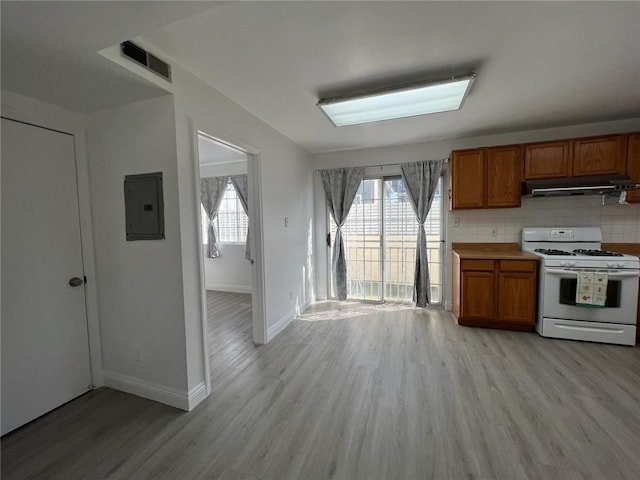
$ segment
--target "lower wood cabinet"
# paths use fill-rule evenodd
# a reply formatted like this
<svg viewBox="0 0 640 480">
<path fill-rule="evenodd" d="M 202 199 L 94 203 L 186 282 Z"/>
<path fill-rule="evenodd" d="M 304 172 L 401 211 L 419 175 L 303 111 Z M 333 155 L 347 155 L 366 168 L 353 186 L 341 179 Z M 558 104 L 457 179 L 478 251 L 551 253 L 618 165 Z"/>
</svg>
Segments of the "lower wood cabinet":
<svg viewBox="0 0 640 480">
<path fill-rule="evenodd" d="M 535 273 L 506 272 L 498 271 L 498 311 L 497 319 L 501 322 L 514 322 L 518 324 L 533 325 L 535 321 L 534 313 L 536 301 L 535 296 L 536 294 Z"/>
<path fill-rule="evenodd" d="M 495 294 L 494 290 L 495 282 L 495 276 L 493 272 L 475 271 L 463 271 L 461 284 L 466 294 L 461 300 L 462 308 L 466 318 L 480 320 L 495 317 Z"/>
<path fill-rule="evenodd" d="M 469 259 L 460 259 L 454 252 L 454 279 L 453 284 L 454 312 L 460 325 L 530 331 L 535 323 L 537 260 Z"/>
</svg>

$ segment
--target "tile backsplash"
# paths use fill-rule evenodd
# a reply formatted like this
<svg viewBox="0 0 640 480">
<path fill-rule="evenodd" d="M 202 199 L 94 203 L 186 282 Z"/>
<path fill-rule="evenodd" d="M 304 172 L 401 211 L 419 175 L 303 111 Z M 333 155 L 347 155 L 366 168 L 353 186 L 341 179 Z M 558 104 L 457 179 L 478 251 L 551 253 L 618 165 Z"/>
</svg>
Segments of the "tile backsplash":
<svg viewBox="0 0 640 480">
<path fill-rule="evenodd" d="M 523 198 L 521 208 L 503 209 L 459 210 L 448 212 L 448 242 L 520 242 L 522 227 L 549 226 L 560 226 L 564 227 L 579 226 L 599 226 L 602 230 L 604 242 L 621 243 L 640 243 L 640 204 L 602 206 L 601 195 L 588 196 L 535 198 Z"/>
</svg>

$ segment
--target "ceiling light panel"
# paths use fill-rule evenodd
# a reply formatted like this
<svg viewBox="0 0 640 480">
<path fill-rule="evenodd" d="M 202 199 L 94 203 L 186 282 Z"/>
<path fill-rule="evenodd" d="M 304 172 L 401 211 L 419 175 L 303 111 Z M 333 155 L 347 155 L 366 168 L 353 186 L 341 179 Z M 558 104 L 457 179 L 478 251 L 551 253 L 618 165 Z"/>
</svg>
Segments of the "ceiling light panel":
<svg viewBox="0 0 640 480">
<path fill-rule="evenodd" d="M 411 85 L 397 88 L 386 89 L 382 91 L 367 93 L 355 96 L 320 100 L 317 104 L 336 126 L 345 126 L 435 113 L 460 109 L 474 79 L 476 75 L 455 78 L 444 81 Z"/>
</svg>

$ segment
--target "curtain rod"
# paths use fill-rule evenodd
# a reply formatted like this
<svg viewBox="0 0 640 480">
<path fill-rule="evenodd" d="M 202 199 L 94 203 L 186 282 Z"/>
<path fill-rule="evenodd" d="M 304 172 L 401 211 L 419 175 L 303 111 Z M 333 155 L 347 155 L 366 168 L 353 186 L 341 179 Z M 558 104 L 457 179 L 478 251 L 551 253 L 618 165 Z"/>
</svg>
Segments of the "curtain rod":
<svg viewBox="0 0 640 480">
<path fill-rule="evenodd" d="M 354 167 L 373 168 L 378 167 L 395 166 L 399 166 L 406 163 L 416 163 L 414 162 L 394 162 L 396 163 L 391 163 L 372 165 L 364 165 L 366 166 L 357 165 Z M 328 170 L 332 170 L 336 168 L 350 168 L 348 167 L 335 167 L 333 168 L 317 169 L 316 168 L 315 173 L 319 173 L 319 172 Z M 444 163 L 448 163 L 449 159 L 450 158 L 446 158 L 442 159 Z"/>
</svg>

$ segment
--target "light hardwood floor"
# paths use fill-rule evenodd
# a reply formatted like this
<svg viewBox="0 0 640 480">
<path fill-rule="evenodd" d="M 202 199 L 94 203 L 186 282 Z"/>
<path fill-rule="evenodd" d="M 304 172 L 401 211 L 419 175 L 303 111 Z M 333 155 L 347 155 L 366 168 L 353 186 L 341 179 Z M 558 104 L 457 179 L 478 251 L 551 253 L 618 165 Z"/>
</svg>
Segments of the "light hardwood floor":
<svg viewBox="0 0 640 480">
<path fill-rule="evenodd" d="M 266 346 L 256 347 L 250 341 L 250 299 L 246 295 L 210 293 L 211 306 L 218 305 L 210 320 L 213 394 L 189 414 L 107 388 L 95 390 L 2 439 L 2 479 L 220 479 L 224 480 L 419 479 L 640 479 L 640 348 L 544 339 L 535 334 L 459 327 L 448 312 L 388 306 L 378 309 L 365 305 L 324 302 L 315 305 Z"/>
</svg>

